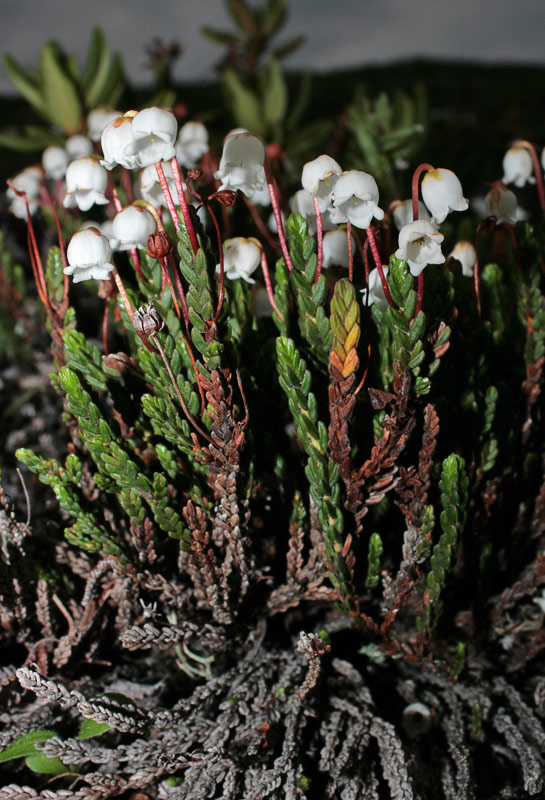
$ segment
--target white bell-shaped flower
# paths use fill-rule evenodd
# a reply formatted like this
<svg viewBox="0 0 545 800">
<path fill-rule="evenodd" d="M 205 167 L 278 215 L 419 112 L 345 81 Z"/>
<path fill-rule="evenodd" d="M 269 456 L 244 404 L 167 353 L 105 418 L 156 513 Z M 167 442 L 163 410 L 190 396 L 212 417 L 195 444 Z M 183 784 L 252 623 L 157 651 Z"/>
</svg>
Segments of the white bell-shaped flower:
<svg viewBox="0 0 545 800">
<path fill-rule="evenodd" d="M 314 235 L 317 231 L 317 225 L 316 212 L 312 196 L 305 188 L 297 191 L 289 201 L 289 206 L 291 211 L 302 215 L 307 222 L 309 235 Z M 322 226 L 322 230 L 325 231 L 336 229 L 337 224 L 334 220 L 334 210 L 331 205 L 321 213 Z"/>
<path fill-rule="evenodd" d="M 394 207 L 392 214 L 395 225 L 399 230 L 413 220 L 413 216 L 412 199 L 408 199 L 403 201 Z M 430 221 L 430 215 L 426 207 L 423 202 L 419 200 L 418 203 L 418 219 L 424 219 Z"/>
<path fill-rule="evenodd" d="M 136 205 L 129 205 L 115 216 L 113 220 L 113 235 L 110 240 L 110 244 L 113 250 L 126 251 L 124 250 L 147 249 L 147 245 L 148 237 L 156 231 L 156 222 L 153 216 L 145 209 Z"/>
<path fill-rule="evenodd" d="M 356 169 L 341 173 L 335 185 L 333 203 L 337 213 L 336 217 L 337 221 L 350 221 L 354 226 L 364 229 L 368 228 L 373 217 L 379 220 L 384 219 L 384 211 L 378 207 L 379 191 L 375 179 L 370 175 Z"/>
<path fill-rule="evenodd" d="M 466 277 L 473 277 L 474 273 L 474 267 L 477 255 L 474 245 L 470 241 L 460 240 L 456 245 L 448 257 L 455 259 L 460 262 L 462 269 L 462 274 Z"/>
<path fill-rule="evenodd" d="M 69 161 L 69 157 L 65 149 L 59 146 L 52 145 L 48 147 L 43 151 L 42 158 L 42 163 L 46 176 L 54 180 L 60 180 L 65 176 Z"/>
<path fill-rule="evenodd" d="M 94 150 L 93 144 L 89 138 L 80 134 L 74 135 L 68 138 L 65 144 L 65 149 L 69 159 L 69 161 L 91 156 L 93 154 Z"/>
<path fill-rule="evenodd" d="M 137 185 L 142 198 L 156 207 L 167 206 L 167 202 L 162 189 L 155 164 L 145 168 L 140 174 Z M 167 161 L 161 163 L 163 170 L 172 199 L 175 205 L 179 205 L 180 201 L 177 192 L 171 162 Z M 183 183 L 183 189 L 185 193 L 187 187 Z"/>
<path fill-rule="evenodd" d="M 177 120 L 172 112 L 158 107 L 151 107 L 144 109 L 136 114 L 133 120 L 131 131 L 132 141 L 125 147 L 125 154 L 136 158 L 137 166 L 146 167 L 161 161 L 170 161 L 176 154 L 175 144 L 177 132 Z"/>
<path fill-rule="evenodd" d="M 264 167 L 265 149 L 262 139 L 249 131 L 243 131 L 236 133 L 230 133 L 225 139 L 219 169 L 215 172 L 214 177 L 222 182 L 218 190 L 239 190 L 252 200 L 256 192 L 261 191 L 267 184 Z"/>
<path fill-rule="evenodd" d="M 43 173 L 40 167 L 30 167 L 26 168 L 20 173 L 11 179 L 11 183 L 15 189 L 26 194 L 26 198 L 31 216 L 37 211 L 40 205 L 40 190 L 43 179 Z M 15 216 L 21 219 L 27 220 L 27 210 L 25 199 L 21 197 L 10 187 L 6 191 L 6 195 L 11 201 L 8 209 Z"/>
<path fill-rule="evenodd" d="M 320 212 L 324 212 L 331 204 L 332 200 L 332 194 L 339 176 L 342 171 L 341 166 L 330 156 L 323 154 L 315 159 L 306 163 L 303 168 L 301 181 L 304 190 L 310 193 L 312 198 L 316 198 Z"/>
<path fill-rule="evenodd" d="M 507 150 L 503 160 L 503 166 L 504 174 L 502 180 L 504 184 L 514 183 L 516 187 L 520 188 L 526 185 L 526 183 L 534 184 L 536 180 L 533 173 L 534 171 L 532 158 L 527 148 L 516 145 Z"/>
<path fill-rule="evenodd" d="M 78 207 L 82 211 L 88 211 L 94 204 L 103 205 L 109 202 L 104 193 L 108 182 L 108 174 L 105 168 L 101 165 L 96 157 L 86 157 L 70 162 L 66 174 L 66 192 L 63 203 L 66 208 Z"/>
<path fill-rule="evenodd" d="M 176 143 L 176 156 L 181 165 L 186 168 L 194 168 L 205 153 L 209 151 L 209 143 L 208 132 L 206 128 L 202 123 L 195 121 L 189 121 L 183 125 L 180 129 Z"/>
<path fill-rule="evenodd" d="M 327 231 L 323 237 L 323 254 L 322 267 L 325 269 L 333 265 L 349 268 L 349 252 L 347 234 L 346 229 L 338 228 L 338 229 Z M 355 250 L 355 241 L 351 236 L 352 250 L 353 254 Z"/>
<path fill-rule="evenodd" d="M 249 276 L 260 266 L 262 251 L 262 247 L 259 241 L 253 237 L 248 238 L 240 237 L 233 237 L 235 238 L 225 240 L 223 247 L 224 265 L 224 273 L 227 278 L 232 279 L 236 279 L 241 278 L 252 285 L 256 281 Z M 216 269 L 218 273 L 220 269 L 219 264 Z"/>
<path fill-rule="evenodd" d="M 498 181 L 494 183 L 491 189 L 485 197 L 485 207 L 487 216 L 491 216 L 496 218 L 496 224 L 506 223 L 512 225 L 516 224 L 518 218 L 517 209 L 517 199 L 515 194 Z"/>
<path fill-rule="evenodd" d="M 376 267 L 369 272 L 368 288 L 361 290 L 362 296 L 362 302 L 364 306 L 376 303 L 378 307 L 381 311 L 385 311 L 388 306 L 388 302 L 386 298 L 378 270 Z M 383 266 L 383 272 L 386 277 L 388 273 L 388 267 Z"/>
<path fill-rule="evenodd" d="M 407 261 L 412 276 L 418 276 L 428 264 L 437 264 L 445 262 L 445 257 L 441 251 L 441 246 L 444 236 L 436 230 L 433 224 L 426 220 L 416 220 L 404 226 L 399 233 L 399 247 L 395 254 L 396 258 Z"/>
<path fill-rule="evenodd" d="M 121 112 L 104 107 L 97 107 L 89 112 L 87 119 L 88 137 L 93 142 L 97 142 L 101 140 L 101 137 L 105 127 L 119 117 L 122 116 Z"/>
<path fill-rule="evenodd" d="M 106 169 L 111 170 L 118 165 L 120 165 L 128 169 L 132 169 L 137 166 L 135 155 L 130 155 L 126 154 L 126 148 L 133 142 L 132 131 L 132 127 L 134 116 L 134 112 L 130 112 L 122 116 L 118 117 L 114 120 L 106 125 L 102 133 L 101 140 L 101 145 L 104 157 L 101 163 Z"/>
<path fill-rule="evenodd" d="M 469 201 L 464 197 L 461 184 L 455 173 L 448 169 L 441 168 L 426 172 L 421 186 L 422 196 L 425 204 L 432 216 L 432 221 L 438 224 L 442 223 L 450 211 L 465 211 L 469 205 Z"/>
<path fill-rule="evenodd" d="M 114 267 L 111 261 L 111 249 L 107 238 L 94 228 L 90 228 L 76 232 L 70 242 L 67 249 L 67 257 L 68 265 L 64 270 L 64 274 L 73 276 L 74 284 L 89 279 L 102 280 L 107 280 Z"/>
</svg>

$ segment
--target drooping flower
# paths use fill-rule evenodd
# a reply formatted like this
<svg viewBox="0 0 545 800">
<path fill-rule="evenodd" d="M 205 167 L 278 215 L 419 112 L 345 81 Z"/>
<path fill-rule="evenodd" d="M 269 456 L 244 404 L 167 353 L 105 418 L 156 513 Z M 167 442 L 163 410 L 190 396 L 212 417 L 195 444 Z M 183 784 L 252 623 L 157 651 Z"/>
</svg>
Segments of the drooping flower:
<svg viewBox="0 0 545 800">
<path fill-rule="evenodd" d="M 205 153 L 209 151 L 208 132 L 206 128 L 202 123 L 195 121 L 189 121 L 180 128 L 176 142 L 176 156 L 181 165 L 186 168 L 194 168 Z"/>
<path fill-rule="evenodd" d="M 421 189 L 424 202 L 432 216 L 432 221 L 438 224 L 442 223 L 450 211 L 463 211 L 468 208 L 469 202 L 463 195 L 461 184 L 455 173 L 448 169 L 440 168 L 426 173 L 422 182 Z"/>
<path fill-rule="evenodd" d="M 533 163 L 531 155 L 527 148 L 516 145 L 508 149 L 503 160 L 503 166 L 504 174 L 502 180 L 504 184 L 514 183 L 516 187 L 520 188 L 524 186 L 528 183 L 532 184 L 537 181 L 533 174 Z"/>
<path fill-rule="evenodd" d="M 402 228 L 399 234 L 399 247 L 395 254 L 396 258 L 407 261 L 412 276 L 418 276 L 428 264 L 437 264 L 445 262 L 445 258 L 441 250 L 441 244 L 444 238 L 428 220 L 415 220 Z"/>
<path fill-rule="evenodd" d="M 155 207 L 168 206 L 162 189 L 155 164 L 152 164 L 144 169 L 140 175 L 138 183 L 139 188 L 142 198 L 149 202 Z M 175 205 L 180 205 L 171 164 L 169 161 L 160 162 L 169 188 L 172 199 Z M 183 188 L 185 193 L 186 187 L 184 183 Z"/>
<path fill-rule="evenodd" d="M 225 138 L 219 169 L 215 172 L 214 177 L 222 182 L 218 190 L 230 189 L 234 191 L 240 190 L 248 197 L 252 199 L 257 191 L 261 191 L 265 187 L 267 182 L 264 168 L 265 148 L 261 138 L 247 131 L 231 133 Z"/>
<path fill-rule="evenodd" d="M 27 220 L 27 208 L 24 198 L 16 194 L 15 189 L 26 194 L 26 198 L 31 216 L 35 213 L 39 207 L 40 203 L 40 189 L 43 178 L 43 171 L 38 167 L 27 167 L 10 181 L 14 188 L 8 187 L 6 195 L 11 201 L 8 209 L 15 216 L 21 219 Z"/>
<path fill-rule="evenodd" d="M 332 200 L 332 194 L 342 169 L 340 165 L 330 156 L 323 154 L 315 159 L 306 163 L 303 168 L 301 181 L 303 188 L 314 198 L 316 198 L 320 212 L 324 212 L 331 204 Z"/>
<path fill-rule="evenodd" d="M 78 134 L 79 135 L 74 135 L 68 138 L 65 144 L 65 149 L 69 159 L 69 161 L 91 156 L 94 150 L 91 140 L 85 136 Z"/>
<path fill-rule="evenodd" d="M 111 262 L 111 249 L 108 240 L 95 227 L 76 232 L 70 242 L 67 249 L 67 257 L 68 265 L 64 270 L 64 274 L 73 276 L 74 284 L 89 279 L 102 280 L 107 280 L 110 273 L 114 270 L 114 266 Z"/>
<path fill-rule="evenodd" d="M 291 211 L 301 214 L 307 222 L 309 235 L 314 235 L 317 230 L 316 212 L 312 196 L 308 191 L 302 189 L 297 191 L 289 201 L 289 206 Z M 322 222 L 322 231 L 334 230 L 338 226 L 334 219 L 334 210 L 332 206 L 328 206 L 321 214 Z"/>
<path fill-rule="evenodd" d="M 256 283 L 250 276 L 258 267 L 261 261 L 262 248 L 260 242 L 253 237 L 248 238 L 240 237 L 233 237 L 235 238 L 225 240 L 223 248 L 224 264 L 224 273 L 227 278 L 232 279 L 236 279 L 241 278 L 251 284 Z M 216 271 L 219 272 L 219 264 Z"/>
<path fill-rule="evenodd" d="M 516 224 L 518 218 L 517 213 L 517 199 L 515 194 L 504 186 L 502 182 L 498 181 L 493 184 L 491 189 L 485 197 L 485 205 L 487 216 L 491 216 L 496 218 L 496 224 L 506 223 L 512 225 Z"/>
<path fill-rule="evenodd" d="M 323 254 L 322 267 L 325 269 L 334 265 L 349 268 L 349 254 L 347 234 L 346 230 L 342 228 L 327 231 L 323 237 Z M 355 242 L 352 236 L 352 252 L 355 253 Z"/>
<path fill-rule="evenodd" d="M 82 211 L 88 211 L 94 204 L 103 205 L 109 202 L 104 193 L 108 182 L 108 173 L 96 157 L 86 157 L 70 162 L 66 174 L 66 192 L 63 203 L 66 208 L 78 207 Z"/>
<path fill-rule="evenodd" d="M 131 140 L 127 145 L 125 149 L 126 156 L 135 157 L 137 166 L 146 167 L 161 161 L 170 161 L 176 154 L 175 144 L 177 132 L 177 120 L 172 112 L 158 107 L 150 107 L 142 110 L 134 116 L 131 128 Z"/>
<path fill-rule="evenodd" d="M 413 216 L 412 199 L 407 199 L 395 206 L 392 213 L 393 219 L 396 226 L 399 231 L 405 225 L 413 220 Z M 423 202 L 419 200 L 418 203 L 418 219 L 424 219 L 430 221 L 430 215 L 426 207 Z"/>
<path fill-rule="evenodd" d="M 139 249 L 147 249 L 148 243 L 148 237 L 156 231 L 156 223 L 154 217 L 145 209 L 136 205 L 129 205 L 115 216 L 113 220 L 113 236 L 110 241 L 111 249 L 121 251 Z"/>
<path fill-rule="evenodd" d="M 106 169 L 111 170 L 119 165 L 132 170 L 136 165 L 136 156 L 126 154 L 126 148 L 133 142 L 132 133 L 132 123 L 136 112 L 128 112 L 124 115 L 119 117 L 106 125 L 102 133 L 101 140 L 101 144 L 104 157 L 101 163 Z"/>
<path fill-rule="evenodd" d="M 104 128 L 111 122 L 121 116 L 121 112 L 104 107 L 97 107 L 89 112 L 87 119 L 88 135 L 91 141 L 96 142 L 100 141 Z"/>
<path fill-rule="evenodd" d="M 378 207 L 379 191 L 375 179 L 367 173 L 357 170 L 350 170 L 341 174 L 335 185 L 333 203 L 336 213 L 335 220 L 340 221 L 350 221 L 354 226 L 364 229 L 368 228 L 373 217 L 379 220 L 384 219 L 384 211 Z"/>
<path fill-rule="evenodd" d="M 362 301 L 363 305 L 371 305 L 375 303 L 381 311 L 385 311 L 389 305 L 385 295 L 383 286 L 377 268 L 373 268 L 369 273 L 368 288 L 361 290 L 362 296 Z M 388 273 L 388 267 L 383 266 L 383 272 L 386 277 Z"/>
<path fill-rule="evenodd" d="M 53 145 L 46 148 L 42 154 L 42 163 L 46 176 L 54 180 L 60 180 L 65 176 L 69 161 L 69 157 L 65 149 L 59 146 Z"/>
<path fill-rule="evenodd" d="M 474 267 L 477 254 L 474 246 L 470 241 L 461 240 L 456 244 L 449 257 L 457 260 L 460 262 L 462 269 L 462 274 L 467 277 L 472 277 L 474 274 Z"/>
</svg>

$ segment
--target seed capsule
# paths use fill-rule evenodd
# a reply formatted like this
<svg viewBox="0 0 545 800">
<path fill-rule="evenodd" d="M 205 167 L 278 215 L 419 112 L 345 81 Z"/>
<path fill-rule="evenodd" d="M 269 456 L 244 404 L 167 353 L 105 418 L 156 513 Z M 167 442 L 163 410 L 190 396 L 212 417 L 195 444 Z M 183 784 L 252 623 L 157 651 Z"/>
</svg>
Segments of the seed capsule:
<svg viewBox="0 0 545 800">
<path fill-rule="evenodd" d="M 147 337 L 154 336 L 164 327 L 164 323 L 154 306 L 153 301 L 150 301 L 148 305 L 139 307 L 134 314 L 133 325 L 136 332 L 142 334 Z"/>
<path fill-rule="evenodd" d="M 173 244 L 169 236 L 165 231 L 161 231 L 149 235 L 147 242 L 147 254 L 152 258 L 156 259 L 168 256 L 169 254 L 173 252 Z"/>
</svg>

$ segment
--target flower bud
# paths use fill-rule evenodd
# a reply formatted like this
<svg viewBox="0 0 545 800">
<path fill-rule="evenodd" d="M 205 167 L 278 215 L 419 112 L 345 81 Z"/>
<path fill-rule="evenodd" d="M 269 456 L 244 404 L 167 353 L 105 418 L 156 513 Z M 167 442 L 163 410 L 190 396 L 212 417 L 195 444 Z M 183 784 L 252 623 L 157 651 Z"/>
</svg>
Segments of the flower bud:
<svg viewBox="0 0 545 800">
<path fill-rule="evenodd" d="M 150 301 L 147 306 L 141 306 L 134 312 L 133 325 L 136 332 L 147 337 L 154 336 L 164 327 L 164 323 L 154 306 L 153 301 Z"/>
<path fill-rule="evenodd" d="M 153 233 L 148 236 L 147 245 L 147 254 L 153 259 L 164 258 L 174 251 L 173 244 L 168 234 L 164 231 L 158 231 L 160 232 Z"/>
</svg>

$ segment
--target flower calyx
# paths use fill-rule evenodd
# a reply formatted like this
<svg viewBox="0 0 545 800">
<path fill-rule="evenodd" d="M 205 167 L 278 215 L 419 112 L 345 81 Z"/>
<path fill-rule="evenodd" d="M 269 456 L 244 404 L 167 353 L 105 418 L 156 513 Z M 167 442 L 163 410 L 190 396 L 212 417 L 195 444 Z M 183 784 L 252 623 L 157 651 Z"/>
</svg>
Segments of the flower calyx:
<svg viewBox="0 0 545 800">
<path fill-rule="evenodd" d="M 174 248 L 172 241 L 166 231 L 158 231 L 158 232 L 150 234 L 147 241 L 147 255 L 154 259 L 157 259 L 166 257 L 172 253 Z"/>
</svg>

